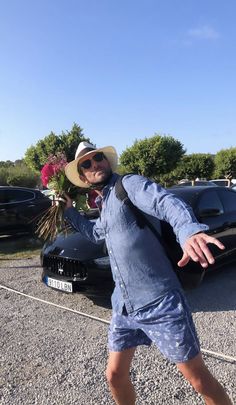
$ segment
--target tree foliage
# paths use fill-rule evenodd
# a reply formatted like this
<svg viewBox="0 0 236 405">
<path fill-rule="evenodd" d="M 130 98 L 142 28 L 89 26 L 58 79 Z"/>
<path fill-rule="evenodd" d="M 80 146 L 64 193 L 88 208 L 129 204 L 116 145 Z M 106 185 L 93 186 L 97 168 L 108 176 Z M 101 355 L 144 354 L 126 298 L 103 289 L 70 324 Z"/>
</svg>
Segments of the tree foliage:
<svg viewBox="0 0 236 405">
<path fill-rule="evenodd" d="M 69 161 L 73 160 L 75 155 L 76 149 L 78 145 L 81 141 L 88 141 L 90 142 L 89 138 L 84 137 L 81 127 L 74 123 L 71 130 L 66 132 L 62 131 L 61 135 L 57 135 L 53 132 L 37 142 L 36 146 L 30 146 L 27 150 L 25 154 L 24 160 L 28 167 L 35 171 L 35 172 L 39 172 L 44 164 L 45 164 L 49 155 L 52 154 L 54 155 L 58 152 L 63 152 L 67 155 L 67 160 Z"/>
<path fill-rule="evenodd" d="M 0 169 L 0 185 L 3 186 L 8 185 L 7 180 L 8 172 L 8 168 L 6 167 L 1 166 Z"/>
<path fill-rule="evenodd" d="M 236 177 L 236 147 L 232 147 L 228 149 L 223 149 L 218 152 L 215 156 L 215 170 L 214 177 L 217 178 L 227 178 L 231 179 Z"/>
<path fill-rule="evenodd" d="M 196 154 L 184 155 L 173 172 L 173 177 L 179 180 L 185 178 L 192 180 L 198 178 L 204 178 L 209 179 L 212 177 L 214 170 L 214 158 L 211 154 L 196 153 Z"/>
<path fill-rule="evenodd" d="M 6 161 L 0 161 L 0 168 L 7 168 L 11 166 L 14 166 L 15 164 L 15 162 L 8 160 Z M 21 160 L 17 160 L 16 162 L 20 162 L 18 161 L 22 162 Z"/>
<path fill-rule="evenodd" d="M 121 171 L 127 170 L 126 171 L 137 173 L 154 179 L 157 181 L 161 181 L 162 177 L 174 169 L 185 152 L 184 148 L 180 141 L 177 140 L 170 136 L 163 136 L 156 134 L 153 137 L 138 141 L 137 139 L 132 146 L 126 149 L 120 156 L 120 162 L 123 167 Z"/>
<path fill-rule="evenodd" d="M 38 185 L 39 185 L 39 176 L 36 174 L 26 166 L 24 162 L 23 162 L 19 160 L 14 163 L 15 162 L 12 162 L 6 166 L 0 164 L 0 185 L 29 187 L 34 188 Z"/>
</svg>

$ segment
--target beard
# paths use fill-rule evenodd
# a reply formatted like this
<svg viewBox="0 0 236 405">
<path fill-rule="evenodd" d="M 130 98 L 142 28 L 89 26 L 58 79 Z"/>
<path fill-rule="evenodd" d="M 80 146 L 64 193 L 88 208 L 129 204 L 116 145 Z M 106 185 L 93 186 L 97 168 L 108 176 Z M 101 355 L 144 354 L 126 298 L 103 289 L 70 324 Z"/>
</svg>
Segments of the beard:
<svg viewBox="0 0 236 405">
<path fill-rule="evenodd" d="M 100 190 L 107 185 L 112 175 L 112 171 L 109 167 L 109 169 L 103 170 L 103 175 L 99 177 L 101 178 L 97 180 L 94 180 L 92 184 L 90 182 L 90 189 L 98 189 Z"/>
</svg>

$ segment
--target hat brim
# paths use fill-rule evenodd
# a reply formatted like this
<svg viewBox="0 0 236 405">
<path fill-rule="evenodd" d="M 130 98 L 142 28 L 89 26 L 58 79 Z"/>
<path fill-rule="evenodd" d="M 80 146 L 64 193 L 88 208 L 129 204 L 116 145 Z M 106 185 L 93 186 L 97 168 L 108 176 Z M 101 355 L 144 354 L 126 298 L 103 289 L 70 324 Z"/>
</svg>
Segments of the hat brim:
<svg viewBox="0 0 236 405">
<path fill-rule="evenodd" d="M 107 159 L 113 172 L 116 170 L 118 163 L 118 156 L 116 151 L 114 147 L 110 146 L 109 146 L 93 150 L 88 152 L 82 156 L 67 164 L 65 168 L 65 173 L 70 182 L 75 185 L 82 188 L 88 188 L 88 183 L 83 182 L 80 177 L 78 170 L 78 163 L 79 163 L 81 159 L 94 153 L 95 152 L 103 152 Z"/>
</svg>

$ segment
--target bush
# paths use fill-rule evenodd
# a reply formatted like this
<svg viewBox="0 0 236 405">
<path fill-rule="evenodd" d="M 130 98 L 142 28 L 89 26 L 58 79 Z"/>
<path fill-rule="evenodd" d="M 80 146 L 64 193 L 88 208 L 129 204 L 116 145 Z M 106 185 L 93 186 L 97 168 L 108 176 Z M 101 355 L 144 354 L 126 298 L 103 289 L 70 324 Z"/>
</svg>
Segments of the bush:
<svg viewBox="0 0 236 405">
<path fill-rule="evenodd" d="M 34 188 L 39 185 L 40 182 L 39 175 L 38 175 L 34 173 L 30 170 L 23 164 L 22 165 L 12 166 L 6 168 L 1 166 L 0 171 L 0 185 L 4 186 L 14 186 L 27 187 Z"/>
</svg>

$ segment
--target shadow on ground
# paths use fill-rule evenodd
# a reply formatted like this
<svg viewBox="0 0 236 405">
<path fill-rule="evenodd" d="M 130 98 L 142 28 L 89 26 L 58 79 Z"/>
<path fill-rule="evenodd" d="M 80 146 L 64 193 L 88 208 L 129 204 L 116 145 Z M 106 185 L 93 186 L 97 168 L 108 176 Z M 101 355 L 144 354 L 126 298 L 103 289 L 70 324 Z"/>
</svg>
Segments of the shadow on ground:
<svg viewBox="0 0 236 405">
<path fill-rule="evenodd" d="M 78 292 L 82 294 L 92 301 L 95 305 L 108 309 L 111 309 L 111 295 L 113 291 L 114 287 L 114 283 L 110 277 L 105 278 L 105 276 L 103 279 L 91 281 L 91 282 L 92 283 L 81 286 Z"/>
<path fill-rule="evenodd" d="M 25 252 L 29 253 L 41 248 L 43 246 L 43 242 L 37 238 L 29 235 L 21 234 L 23 235 L 19 235 L 12 237 L 13 236 L 0 237 L 0 253 L 2 260 L 4 257 L 4 255 L 11 255 L 18 254 L 20 257 L 20 254 Z"/>
<path fill-rule="evenodd" d="M 223 311 L 236 310 L 236 265 L 232 265 L 224 268 L 205 275 L 205 276 L 202 282 L 197 288 L 185 291 L 189 303 L 193 312 L 208 312 Z M 79 292 L 81 294 L 92 300 L 94 304 L 106 308 L 111 308 L 110 299 L 114 284 L 110 279 L 104 279 L 102 280 L 96 280 L 87 285 L 81 286 Z"/>
<path fill-rule="evenodd" d="M 193 290 L 185 291 L 192 310 L 192 312 L 197 312 L 201 311 L 205 312 L 212 311 L 223 311 L 236 310 L 236 265 L 234 264 L 230 266 L 226 266 L 220 270 L 214 271 L 206 275 L 202 282 L 200 286 Z"/>
<path fill-rule="evenodd" d="M 188 301 L 190 304 L 192 312 L 210 312 L 236 310 L 236 265 L 231 265 L 219 270 L 214 271 L 208 274 L 206 274 L 201 284 L 197 288 L 185 291 Z M 111 308 L 110 298 L 113 290 L 113 281 L 104 279 L 98 283 L 97 280 L 88 285 L 86 285 L 80 288 L 80 293 L 85 295 L 88 298 L 92 300 L 94 304 L 107 308 Z"/>
</svg>

